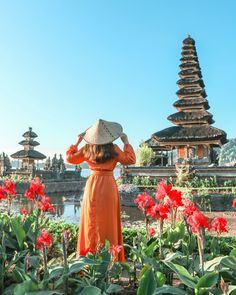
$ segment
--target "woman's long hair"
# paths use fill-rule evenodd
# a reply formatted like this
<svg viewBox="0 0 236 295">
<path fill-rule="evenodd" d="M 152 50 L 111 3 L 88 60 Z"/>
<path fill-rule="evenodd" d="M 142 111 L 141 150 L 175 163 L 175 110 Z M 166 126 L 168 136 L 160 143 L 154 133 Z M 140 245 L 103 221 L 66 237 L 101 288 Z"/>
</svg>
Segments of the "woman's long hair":
<svg viewBox="0 0 236 295">
<path fill-rule="evenodd" d="M 84 146 L 84 150 L 83 152 L 85 157 L 90 161 L 97 163 L 103 163 L 107 161 L 116 157 L 117 155 L 118 154 L 114 151 L 114 147 L 113 143 L 110 143 L 101 145 L 91 144 L 87 144 Z"/>
</svg>

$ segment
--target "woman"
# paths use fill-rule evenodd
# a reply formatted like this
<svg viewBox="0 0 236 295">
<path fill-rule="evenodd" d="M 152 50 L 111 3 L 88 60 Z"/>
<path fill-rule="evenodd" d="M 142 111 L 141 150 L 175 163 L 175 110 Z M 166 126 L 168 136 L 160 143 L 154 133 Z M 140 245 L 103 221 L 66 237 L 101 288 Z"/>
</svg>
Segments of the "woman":
<svg viewBox="0 0 236 295">
<path fill-rule="evenodd" d="M 94 252 L 102 245 L 104 245 L 106 240 L 110 241 L 111 246 L 123 245 L 120 215 L 120 200 L 116 182 L 113 175 L 113 171 L 118 161 L 123 165 L 127 165 L 134 164 L 136 160 L 134 151 L 128 140 L 126 134 L 122 133 L 122 128 L 120 124 L 106 121 L 100 119 L 84 133 L 79 136 L 75 145 L 70 146 L 67 152 L 67 162 L 74 164 L 78 164 L 84 161 L 88 163 L 91 173 L 86 183 L 81 212 L 80 225 L 77 248 L 77 257 L 89 249 Z M 124 152 L 116 145 L 111 142 L 120 137 L 124 145 Z M 119 261 L 124 261 L 124 251 L 122 246 L 122 250 L 117 257 Z M 78 146 L 83 139 L 89 143 L 78 150 Z"/>
</svg>

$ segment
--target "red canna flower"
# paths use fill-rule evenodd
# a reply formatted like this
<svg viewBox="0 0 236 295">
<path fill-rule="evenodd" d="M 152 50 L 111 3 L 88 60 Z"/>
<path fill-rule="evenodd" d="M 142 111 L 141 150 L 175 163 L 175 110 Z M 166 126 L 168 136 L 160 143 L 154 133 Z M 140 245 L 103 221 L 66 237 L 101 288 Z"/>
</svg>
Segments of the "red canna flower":
<svg viewBox="0 0 236 295">
<path fill-rule="evenodd" d="M 205 228 L 209 229 L 210 227 L 209 223 L 208 222 L 208 218 L 202 214 L 201 213 L 200 211 L 194 211 L 187 219 L 188 224 L 191 226 L 193 234 L 194 233 L 200 233 L 201 228 Z"/>
<path fill-rule="evenodd" d="M 35 195 L 33 190 L 28 189 L 27 191 L 26 189 L 24 196 L 29 200 L 34 201 L 35 199 Z"/>
<path fill-rule="evenodd" d="M 169 194 L 172 189 L 172 185 L 170 184 L 166 184 L 165 181 L 161 181 L 158 185 L 157 187 L 156 194 L 155 196 L 157 200 L 162 201 L 167 196 L 165 195 L 169 195 Z"/>
<path fill-rule="evenodd" d="M 186 216 L 187 217 L 193 214 L 193 212 L 198 211 L 199 213 L 199 210 L 194 203 L 188 200 L 187 201 L 184 205 L 183 210 L 183 212 Z"/>
<path fill-rule="evenodd" d="M 224 232 L 228 232 L 227 227 L 226 229 L 227 225 L 227 220 L 225 218 L 221 217 L 218 217 L 214 218 L 211 222 L 211 229 L 215 230 L 217 234 L 218 235 L 219 235 Z"/>
<path fill-rule="evenodd" d="M 115 257 L 120 253 L 123 248 L 123 246 L 119 245 L 112 245 L 108 250 L 109 253 L 114 257 Z"/>
<path fill-rule="evenodd" d="M 39 177 L 36 177 L 35 180 L 30 183 L 30 186 L 28 190 L 26 190 L 25 195 L 26 198 L 33 201 L 33 199 L 34 201 L 36 196 L 44 196 L 44 186 L 45 185 L 41 184 L 40 179 Z"/>
<path fill-rule="evenodd" d="M 28 215 L 29 214 L 26 208 L 21 208 L 20 211 L 21 214 L 24 215 Z"/>
<path fill-rule="evenodd" d="M 3 186 L 0 186 L 0 201 L 2 201 L 6 199 L 7 199 L 7 195 L 5 194 L 5 190 Z"/>
<path fill-rule="evenodd" d="M 36 242 L 38 250 L 42 250 L 43 244 L 46 247 L 50 247 L 52 243 L 52 236 L 47 232 L 49 231 L 44 230 L 38 238 Z"/>
<path fill-rule="evenodd" d="M 80 252 L 80 256 L 85 256 L 89 253 L 95 254 L 94 253 L 94 251 L 90 248 L 86 248 L 88 249 L 81 249 Z"/>
<path fill-rule="evenodd" d="M 9 179 L 8 179 L 6 180 L 5 181 L 3 187 L 3 188 L 7 194 L 15 196 L 16 194 L 15 190 L 15 186 L 13 182 Z"/>
<path fill-rule="evenodd" d="M 155 234 L 155 229 L 152 227 L 148 227 L 147 229 L 147 233 L 148 237 L 153 237 Z"/>
<path fill-rule="evenodd" d="M 142 192 L 142 194 L 141 192 L 133 202 L 138 204 L 138 208 L 140 209 L 144 212 L 151 206 L 155 204 L 152 197 L 147 194 L 146 192 Z"/>
<path fill-rule="evenodd" d="M 236 207 L 236 197 L 235 199 L 234 197 L 232 206 L 235 207 Z"/>
<path fill-rule="evenodd" d="M 181 206 L 183 206 L 182 197 L 182 192 L 174 189 L 175 190 L 170 191 L 168 194 L 168 198 L 166 198 L 166 202 L 170 207 L 177 208 Z"/>
<path fill-rule="evenodd" d="M 170 211 L 170 209 L 168 205 L 162 204 L 156 205 L 158 204 L 154 204 L 154 205 L 149 207 L 146 212 L 147 216 L 148 216 L 155 219 L 160 220 L 166 219 L 168 218 L 168 214 Z"/>
<path fill-rule="evenodd" d="M 55 209 L 51 204 L 51 199 L 49 197 L 43 196 L 42 196 L 40 201 L 38 203 L 39 209 L 44 212 L 49 212 L 53 213 L 55 210 Z"/>
</svg>

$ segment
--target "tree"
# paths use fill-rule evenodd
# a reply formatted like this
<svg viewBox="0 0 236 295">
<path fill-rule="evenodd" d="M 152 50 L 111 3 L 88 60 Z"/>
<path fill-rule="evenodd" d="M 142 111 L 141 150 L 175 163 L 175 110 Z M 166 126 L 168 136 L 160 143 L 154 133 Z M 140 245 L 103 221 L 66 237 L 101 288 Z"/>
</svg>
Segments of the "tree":
<svg viewBox="0 0 236 295">
<path fill-rule="evenodd" d="M 137 151 L 137 165 L 140 166 L 150 166 L 155 156 L 155 152 L 145 143 L 142 143 Z"/>
</svg>

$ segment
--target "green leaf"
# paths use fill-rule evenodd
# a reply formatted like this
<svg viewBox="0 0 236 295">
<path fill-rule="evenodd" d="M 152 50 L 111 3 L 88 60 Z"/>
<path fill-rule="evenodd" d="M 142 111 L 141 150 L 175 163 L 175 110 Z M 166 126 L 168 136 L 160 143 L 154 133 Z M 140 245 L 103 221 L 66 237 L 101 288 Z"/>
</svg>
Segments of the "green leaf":
<svg viewBox="0 0 236 295">
<path fill-rule="evenodd" d="M 26 295 L 63 295 L 64 293 L 57 291 L 51 291 L 47 290 L 49 291 L 44 291 L 28 292 L 24 294 Z"/>
<path fill-rule="evenodd" d="M 106 289 L 106 293 L 111 294 L 111 293 L 115 293 L 123 291 L 125 289 L 121 286 L 116 284 L 110 284 L 107 290 Z"/>
<path fill-rule="evenodd" d="M 214 271 L 217 266 L 220 265 L 221 262 L 223 258 L 228 257 L 226 256 L 221 256 L 217 257 L 211 260 L 205 262 L 204 265 L 204 270 L 207 271 Z"/>
<path fill-rule="evenodd" d="M 124 262 L 119 264 L 121 265 L 123 269 L 127 271 L 128 274 L 129 272 L 129 274 L 133 271 L 131 267 L 128 263 Z"/>
<path fill-rule="evenodd" d="M 236 248 L 233 248 L 230 253 L 230 256 L 232 256 L 236 257 Z"/>
<path fill-rule="evenodd" d="M 39 288 L 38 284 L 37 284 L 32 281 L 28 280 L 29 281 L 24 281 L 23 283 L 19 284 L 18 283 L 14 289 L 14 291 L 13 295 L 24 295 L 28 292 L 37 291 L 39 290 Z"/>
<path fill-rule="evenodd" d="M 167 286 L 159 287 L 161 288 L 156 288 L 153 294 L 154 295 L 168 294 L 179 295 L 186 295 L 190 294 L 185 291 L 179 288 L 174 287 L 166 285 Z"/>
<path fill-rule="evenodd" d="M 153 271 L 151 267 L 149 267 L 143 274 L 140 281 L 139 287 L 137 291 L 137 295 L 149 295 L 153 294 L 154 291 L 156 286 L 155 279 Z"/>
<path fill-rule="evenodd" d="M 197 289 L 203 288 L 207 288 L 212 287 L 217 283 L 218 279 L 219 276 L 217 272 L 210 272 L 212 273 L 208 273 L 201 277 L 198 282 L 196 286 Z"/>
<path fill-rule="evenodd" d="M 69 268 L 69 274 L 78 273 L 88 264 L 85 263 L 76 263 L 72 264 Z"/>
<path fill-rule="evenodd" d="M 166 256 L 164 262 L 170 262 L 176 258 L 178 258 L 182 256 L 183 256 L 180 252 L 176 251 L 178 252 L 171 253 Z"/>
<path fill-rule="evenodd" d="M 60 266 L 56 267 L 49 271 L 49 279 L 53 279 L 54 278 L 59 277 L 63 274 L 64 268 Z"/>
<path fill-rule="evenodd" d="M 158 271 L 157 270 L 154 274 L 156 282 L 156 286 L 158 287 L 162 287 L 165 283 L 166 282 L 166 278 L 164 274 Z"/>
<path fill-rule="evenodd" d="M 234 285 L 230 285 L 229 284 L 228 289 L 227 295 L 230 294 L 232 293 L 230 292 L 234 292 L 232 291 L 236 290 L 236 286 Z"/>
<path fill-rule="evenodd" d="M 23 283 L 21 282 L 25 281 L 26 277 L 25 279 L 25 273 L 24 269 L 22 269 L 16 266 L 13 270 L 12 272 L 12 276 L 13 280 L 17 283 Z"/>
<path fill-rule="evenodd" d="M 164 260 L 164 262 L 170 269 L 174 271 L 182 282 L 187 286 L 191 288 L 195 288 L 196 286 L 196 281 L 187 270 L 187 269 L 180 265 L 172 263 L 173 262 L 165 262 Z"/>
<path fill-rule="evenodd" d="M 92 259 L 89 258 L 85 256 L 81 256 L 80 258 L 75 260 L 72 264 L 75 262 L 82 262 L 88 265 L 94 265 L 98 263 L 96 262 Z"/>
<path fill-rule="evenodd" d="M 229 267 L 231 269 L 236 270 L 236 257 L 232 256 L 226 256 L 228 257 L 224 257 L 221 262 L 224 266 Z"/>
<path fill-rule="evenodd" d="M 156 240 L 150 244 L 145 250 L 145 254 L 150 257 L 153 257 L 154 253 L 157 248 L 158 244 L 157 246 L 157 242 Z"/>
<path fill-rule="evenodd" d="M 23 244 L 26 236 L 25 232 L 20 222 L 15 218 L 11 220 L 12 227 L 13 231 L 16 236 L 18 243 L 18 244 L 21 249 L 23 248 Z"/>
<path fill-rule="evenodd" d="M 213 238 L 211 242 L 210 249 L 211 253 L 218 254 L 220 253 L 220 250 L 218 238 L 214 237 Z"/>
<path fill-rule="evenodd" d="M 193 253 L 197 247 L 196 235 L 195 237 L 195 235 L 191 235 L 191 237 L 189 239 L 188 247 L 189 253 Z"/>
<path fill-rule="evenodd" d="M 25 293 L 25 295 L 63 295 L 64 293 L 57 291 L 51 291 L 47 290 L 49 291 L 45 290 L 47 291 L 43 291 L 29 292 Z"/>
<path fill-rule="evenodd" d="M 12 295 L 14 293 L 14 289 L 16 285 L 17 284 L 11 284 L 10 286 L 5 289 L 4 290 L 3 295 Z"/>
<path fill-rule="evenodd" d="M 179 225 L 178 223 L 174 229 L 170 228 L 168 229 L 167 233 L 168 237 L 167 235 L 167 241 L 171 243 L 171 244 L 175 243 L 184 238 L 185 230 L 185 225 L 183 223 L 179 223 Z"/>
<path fill-rule="evenodd" d="M 101 290 L 99 288 L 91 286 L 87 286 L 89 287 L 85 287 L 80 293 L 77 294 L 80 295 L 101 295 Z"/>
</svg>

